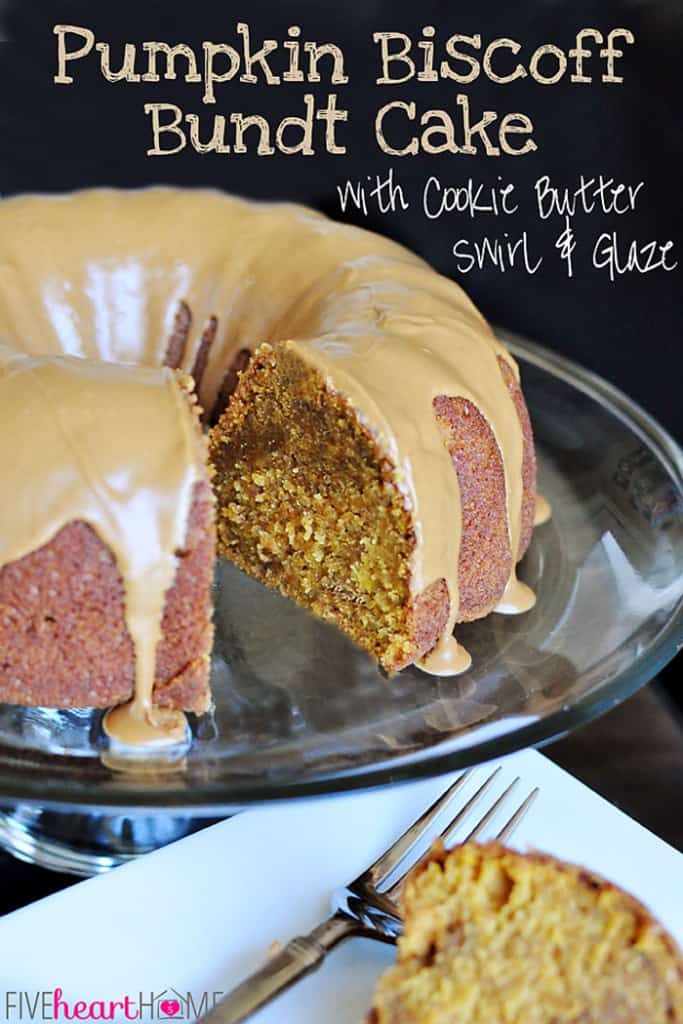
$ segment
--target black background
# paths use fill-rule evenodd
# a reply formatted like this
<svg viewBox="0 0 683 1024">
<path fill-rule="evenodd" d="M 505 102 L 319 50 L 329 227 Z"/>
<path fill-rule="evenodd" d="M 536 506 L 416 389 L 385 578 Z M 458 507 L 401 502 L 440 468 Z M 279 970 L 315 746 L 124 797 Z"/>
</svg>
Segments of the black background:
<svg viewBox="0 0 683 1024">
<path fill-rule="evenodd" d="M 680 273 L 626 274 L 614 283 L 590 265 L 591 248 L 599 232 L 617 229 L 624 242 L 674 239 L 674 257 L 680 259 L 682 142 L 679 105 L 683 34 L 683 4 L 678 0 L 558 0 L 451 2 L 384 0 L 351 3 L 287 2 L 214 3 L 207 0 L 101 3 L 12 0 L 5 4 L 0 62 L 0 192 L 57 191 L 96 185 L 132 187 L 155 183 L 216 187 L 254 197 L 303 201 L 339 218 L 336 184 L 393 170 L 415 205 L 404 213 L 348 217 L 408 244 L 444 273 L 457 277 L 450 249 L 455 239 L 528 231 L 532 250 L 546 259 L 534 277 L 520 271 L 476 270 L 460 280 L 490 320 L 527 335 L 597 371 L 636 399 L 680 440 L 683 435 Z M 112 43 L 114 68 L 120 62 L 123 42 L 187 42 L 200 54 L 202 40 L 235 42 L 235 23 L 248 22 L 255 45 L 264 38 L 285 39 L 288 25 L 301 24 L 303 39 L 337 42 L 344 50 L 349 85 L 294 85 L 274 87 L 229 83 L 218 86 L 215 107 L 201 104 L 201 86 L 178 81 L 155 84 L 108 84 L 99 73 L 97 54 L 73 65 L 74 86 L 55 86 L 56 54 L 55 23 L 91 27 L 99 41 Z M 437 27 L 437 44 L 453 33 L 481 33 L 484 43 L 502 35 L 522 42 L 522 61 L 540 44 L 550 42 L 569 51 L 580 28 L 630 28 L 637 40 L 616 65 L 624 84 L 601 84 L 602 63 L 596 56 L 585 65 L 594 83 L 542 86 L 529 78 L 501 87 L 482 75 L 467 87 L 448 82 L 377 87 L 378 52 L 371 35 L 376 30 L 405 31 L 416 41 L 427 23 Z M 191 150 L 159 159 L 145 156 L 152 137 L 144 102 L 171 102 L 200 117 L 205 138 L 213 113 L 262 113 L 272 121 L 303 110 L 303 92 L 313 92 L 321 102 L 333 90 L 351 117 L 338 133 L 349 154 L 312 156 L 198 155 Z M 486 109 L 524 112 L 533 120 L 538 151 L 519 158 L 453 155 L 388 158 L 376 146 L 373 121 L 378 106 L 393 99 L 415 100 L 419 111 L 440 107 L 455 113 L 456 93 L 466 92 L 476 118 Z M 531 199 L 533 181 L 547 173 L 558 186 L 576 187 L 580 175 L 604 175 L 629 184 L 645 181 L 635 213 L 623 218 L 577 217 L 576 276 L 570 281 L 552 246 L 561 224 L 540 224 Z M 420 213 L 419 190 L 431 173 L 448 183 L 512 181 L 527 201 L 512 222 L 450 217 L 428 223 Z M 23 895 L 8 893 L 3 910 L 60 884 L 32 869 Z M 663 675 L 664 686 L 680 702 L 676 662 Z"/>
</svg>

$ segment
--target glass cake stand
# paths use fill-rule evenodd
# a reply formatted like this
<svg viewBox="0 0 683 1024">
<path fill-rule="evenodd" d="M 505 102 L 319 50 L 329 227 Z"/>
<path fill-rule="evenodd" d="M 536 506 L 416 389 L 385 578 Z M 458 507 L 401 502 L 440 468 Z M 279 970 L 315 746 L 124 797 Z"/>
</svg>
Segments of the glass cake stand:
<svg viewBox="0 0 683 1024">
<path fill-rule="evenodd" d="M 521 617 L 495 615 L 458 628 L 458 636 L 472 654 L 473 666 L 463 677 L 438 679 L 411 668 L 390 681 L 336 631 L 222 562 L 217 565 L 215 586 L 216 632 L 212 683 L 216 709 L 191 723 L 192 741 L 182 755 L 121 772 L 104 757 L 100 712 L 0 707 L 0 844 L 25 859 L 78 874 L 90 874 L 161 845 L 251 803 L 383 784 L 452 770 L 559 737 L 617 705 L 653 677 L 683 644 L 683 453 L 659 426 L 623 394 L 586 370 L 524 339 L 500 332 L 519 360 L 537 442 L 540 490 L 553 504 L 553 520 L 538 528 L 519 575 L 539 594 L 536 608 Z"/>
</svg>

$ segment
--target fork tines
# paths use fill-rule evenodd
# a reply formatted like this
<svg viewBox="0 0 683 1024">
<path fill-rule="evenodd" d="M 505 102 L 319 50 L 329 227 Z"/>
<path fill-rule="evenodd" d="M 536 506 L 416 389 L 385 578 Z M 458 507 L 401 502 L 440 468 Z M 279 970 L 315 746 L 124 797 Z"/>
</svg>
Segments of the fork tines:
<svg viewBox="0 0 683 1024">
<path fill-rule="evenodd" d="M 391 899 L 396 897 L 408 872 L 420 859 L 428 844 L 438 838 L 448 845 L 454 845 L 458 828 L 477 806 L 483 806 L 482 801 L 484 797 L 494 785 L 503 770 L 500 765 L 486 778 L 439 832 L 435 828 L 437 821 L 459 792 L 465 787 L 478 769 L 472 768 L 459 775 L 452 784 L 356 881 L 355 885 L 369 885 Z M 456 841 L 468 841 L 482 837 L 520 782 L 517 776 L 484 812 L 469 833 Z M 504 842 L 511 836 L 533 803 L 539 791 L 537 787 L 532 789 L 498 831 L 491 838 Z M 419 844 L 421 848 L 418 855 L 412 858 L 408 856 Z"/>
</svg>

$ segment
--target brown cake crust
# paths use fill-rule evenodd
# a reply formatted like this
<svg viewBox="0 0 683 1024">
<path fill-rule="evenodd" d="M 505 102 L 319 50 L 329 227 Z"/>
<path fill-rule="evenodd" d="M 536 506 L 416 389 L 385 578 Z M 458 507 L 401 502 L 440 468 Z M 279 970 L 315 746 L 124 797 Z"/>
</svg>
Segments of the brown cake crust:
<svg viewBox="0 0 683 1024">
<path fill-rule="evenodd" d="M 467 622 L 483 617 L 492 611 L 500 600 L 510 575 L 512 563 L 506 516 L 505 476 L 502 458 L 491 428 L 478 409 L 465 399 L 439 396 L 433 400 L 434 413 L 442 429 L 458 478 L 462 510 L 462 530 L 458 573 L 459 585 L 459 622 Z M 498 363 L 516 408 L 523 434 L 523 459 L 522 463 L 523 497 L 520 537 L 517 561 L 523 557 L 532 538 L 536 491 L 536 465 L 531 422 L 519 382 L 507 360 L 499 356 Z M 416 599 L 413 613 L 415 625 L 415 650 L 412 658 L 392 667 L 395 672 L 426 655 L 435 645 L 448 619 L 448 593 L 445 580 L 438 580 Z"/>
<path fill-rule="evenodd" d="M 73 521 L 62 528 L 47 544 L 0 569 L 0 702 L 35 706 L 105 708 L 132 699 L 134 684 L 134 649 L 125 623 L 123 582 L 113 555 L 89 524 Z M 184 546 L 172 588 L 167 592 L 155 675 L 154 700 L 158 705 L 201 713 L 208 707 L 209 653 L 213 631 L 210 587 L 215 554 L 213 500 L 208 479 L 195 483 Z"/>
<path fill-rule="evenodd" d="M 499 355 L 498 362 L 502 373 L 515 405 L 522 429 L 523 439 L 523 459 L 522 463 L 523 497 L 520 538 L 516 561 L 520 560 L 526 552 L 532 539 L 535 513 L 536 495 L 536 460 L 532 428 L 527 406 L 519 382 L 508 361 Z"/>
<path fill-rule="evenodd" d="M 459 621 L 471 621 L 487 615 L 500 600 L 510 575 L 512 564 L 506 512 L 505 474 L 502 457 L 491 428 L 479 410 L 470 401 L 439 395 L 432 404 L 458 477 L 462 511 L 462 531 L 458 572 L 459 586 Z M 519 546 L 515 562 L 521 560 L 529 545 L 533 530 L 536 490 L 536 467 L 531 423 L 521 388 L 513 370 L 505 359 L 499 355 L 498 364 L 516 408 L 523 434 L 523 456 L 522 467 L 523 497 Z"/>
<path fill-rule="evenodd" d="M 487 614 L 496 604 L 504 591 L 512 566 L 506 514 L 505 479 L 502 459 L 490 427 L 478 409 L 465 399 L 440 396 L 433 401 L 435 414 L 444 432 L 444 436 L 458 480 L 462 513 L 462 529 L 458 570 L 459 592 L 459 621 L 469 621 Z"/>
</svg>

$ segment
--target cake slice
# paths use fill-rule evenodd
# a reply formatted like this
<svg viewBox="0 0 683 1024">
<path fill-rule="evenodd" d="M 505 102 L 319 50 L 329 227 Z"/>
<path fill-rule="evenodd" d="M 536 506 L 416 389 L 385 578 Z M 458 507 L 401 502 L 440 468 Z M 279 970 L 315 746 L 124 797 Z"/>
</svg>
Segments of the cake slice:
<svg viewBox="0 0 683 1024">
<path fill-rule="evenodd" d="M 674 1024 L 683 1020 L 683 956 L 672 939 L 640 903 L 612 884 L 582 869 L 541 854 L 523 855 L 496 844 L 482 845 L 467 843 L 447 853 L 441 845 L 408 877 L 402 897 L 403 935 L 399 940 L 397 963 L 379 980 L 368 1024 L 587 1024 Z"/>
<path fill-rule="evenodd" d="M 225 412 L 210 434 L 209 451 L 217 509 L 218 552 L 270 587 L 275 588 L 338 627 L 392 674 L 430 653 L 456 621 L 472 620 L 490 612 L 502 597 L 516 561 L 526 550 L 531 534 L 535 488 L 535 467 L 530 426 L 516 376 L 504 360 L 490 362 L 523 439 L 523 504 L 519 548 L 513 561 L 507 523 L 505 473 L 500 452 L 489 425 L 471 400 L 436 394 L 419 429 L 428 432 L 437 457 L 428 449 L 421 453 L 424 461 L 444 459 L 446 480 L 440 462 L 428 495 L 435 508 L 417 510 L 407 484 L 406 464 L 399 466 L 392 441 L 354 405 L 337 380 L 338 365 L 303 345 L 286 342 L 259 346 L 244 372 Z M 418 543 L 433 550 L 445 550 L 450 559 L 432 559 L 442 571 L 425 580 L 416 557 Z M 406 394 L 406 417 L 416 415 Z M 447 585 L 457 576 L 457 595 Z M 452 541 L 460 533 L 459 549 Z"/>
</svg>

